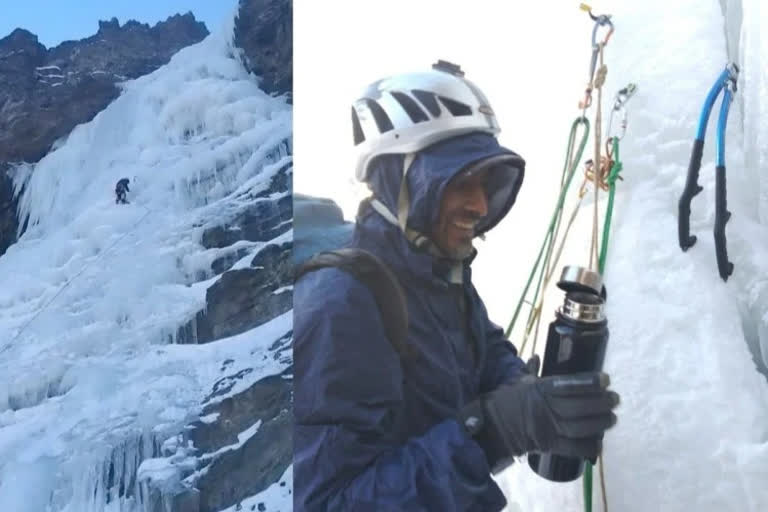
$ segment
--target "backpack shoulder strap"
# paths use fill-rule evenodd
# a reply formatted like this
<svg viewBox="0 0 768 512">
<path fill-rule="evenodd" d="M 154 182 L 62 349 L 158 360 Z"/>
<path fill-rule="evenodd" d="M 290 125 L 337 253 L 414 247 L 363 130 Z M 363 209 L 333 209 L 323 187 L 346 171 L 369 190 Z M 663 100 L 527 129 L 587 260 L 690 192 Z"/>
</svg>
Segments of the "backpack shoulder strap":
<svg viewBox="0 0 768 512">
<path fill-rule="evenodd" d="M 407 303 L 404 292 L 396 276 L 389 267 L 373 254 L 365 250 L 354 248 L 345 248 L 319 253 L 300 265 L 296 271 L 295 278 L 297 280 L 307 273 L 330 267 L 337 268 L 350 274 L 367 287 L 373 294 L 381 315 L 386 335 L 401 358 L 408 358 L 412 357 L 412 351 L 407 343 L 408 323 Z"/>
</svg>

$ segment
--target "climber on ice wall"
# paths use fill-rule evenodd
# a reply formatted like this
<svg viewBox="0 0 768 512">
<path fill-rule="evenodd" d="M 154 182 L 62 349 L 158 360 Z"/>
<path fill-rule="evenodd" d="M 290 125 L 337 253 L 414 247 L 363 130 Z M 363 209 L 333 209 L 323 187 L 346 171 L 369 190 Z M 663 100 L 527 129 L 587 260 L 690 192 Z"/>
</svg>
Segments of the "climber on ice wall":
<svg viewBox="0 0 768 512">
<path fill-rule="evenodd" d="M 127 192 L 129 192 L 129 178 L 121 178 L 117 183 L 115 188 L 116 200 L 116 204 L 128 204 L 126 197 Z"/>
</svg>

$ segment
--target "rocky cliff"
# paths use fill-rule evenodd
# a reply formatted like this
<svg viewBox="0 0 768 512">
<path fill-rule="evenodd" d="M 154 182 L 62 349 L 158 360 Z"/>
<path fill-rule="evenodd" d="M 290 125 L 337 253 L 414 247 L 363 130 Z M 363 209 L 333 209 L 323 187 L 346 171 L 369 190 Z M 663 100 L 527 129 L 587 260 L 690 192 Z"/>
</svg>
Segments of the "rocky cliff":
<svg viewBox="0 0 768 512">
<path fill-rule="evenodd" d="M 284 364 L 283 374 L 264 377 L 240 392 L 221 400 L 215 398 L 227 393 L 251 373 L 250 367 L 229 373 L 217 381 L 203 405 L 202 418 L 215 417 L 213 421 L 196 421 L 185 428 L 180 445 L 194 447 L 194 462 L 179 476 L 183 483 L 175 488 L 173 496 L 164 496 L 168 512 L 218 512 L 262 491 L 279 479 L 292 461 L 292 331 L 274 342 L 264 356 Z M 292 309 L 293 266 L 291 257 L 293 241 L 271 242 L 292 229 L 292 165 L 288 164 L 276 173 L 266 190 L 249 198 L 248 205 L 225 224 L 204 230 L 202 244 L 209 248 L 232 248 L 230 254 L 213 261 L 212 271 L 222 275 L 207 291 L 205 308 L 178 331 L 176 341 L 180 343 L 206 343 L 244 333 Z M 245 250 L 234 248 L 241 241 L 265 242 L 252 258 Z M 258 421 L 258 432 L 235 449 L 227 449 Z M 249 258 L 247 266 L 232 269 L 233 263 Z M 171 458 L 178 455 L 172 451 L 163 455 Z"/>
<path fill-rule="evenodd" d="M 89 121 L 119 95 L 118 82 L 144 75 L 167 63 L 173 54 L 184 47 L 200 41 L 209 34 L 205 25 L 197 21 L 192 13 L 173 16 L 153 27 L 131 20 L 120 26 L 117 19 L 99 22 L 99 30 L 94 36 L 78 41 L 67 41 L 47 50 L 33 33 L 20 28 L 0 40 L 0 173 L 0 255 L 15 241 L 18 224 L 10 181 L 1 167 L 13 162 L 37 162 L 48 152 L 57 140 L 69 134 L 75 126 Z"/>
<path fill-rule="evenodd" d="M 100 22 L 98 34 L 84 40 L 66 42 L 47 50 L 31 32 L 20 29 L 0 40 L 0 256 L 15 241 L 18 228 L 17 207 L 8 173 L 14 162 L 37 162 L 77 125 L 89 121 L 119 95 L 119 82 L 149 73 L 165 64 L 177 50 L 202 40 L 209 31 L 190 14 L 174 16 L 154 27 L 130 21 L 121 26 L 116 19 Z M 179 445 L 190 451 L 174 487 L 147 484 L 146 510 L 169 512 L 216 512 L 236 506 L 273 484 L 286 485 L 278 481 L 290 464 L 292 455 L 291 331 L 271 342 L 269 350 L 252 354 L 254 368 L 263 357 L 278 362 L 284 371 L 254 381 L 250 361 L 222 365 L 220 377 L 201 406 L 202 418 L 188 425 L 179 434 Z M 242 334 L 292 309 L 291 229 L 292 225 L 292 166 L 289 162 L 277 171 L 264 191 L 252 196 L 233 198 L 233 215 L 222 225 L 207 226 L 201 234 L 201 246 L 221 250 L 204 279 L 219 276 L 207 290 L 205 307 L 191 318 L 180 318 L 174 342 L 190 344 L 211 343 L 226 337 Z M 292 3 L 287 0 L 241 0 L 235 31 L 235 43 L 242 51 L 242 61 L 263 90 L 276 94 L 290 93 L 292 78 Z M 116 447 L 104 463 L 105 485 L 116 489 L 108 500 L 132 498 L 142 461 L 174 456 L 178 450 L 165 439 L 141 437 Z M 266 159 L 277 163 L 291 153 L 292 143 L 286 138 Z M 125 462 L 127 452 L 136 457 L 128 467 Z M 120 481 L 115 475 L 118 464 L 123 468 Z"/>
<path fill-rule="evenodd" d="M 272 93 L 291 93 L 292 86 L 292 0 L 241 0 L 240 9 L 235 28 L 235 44 L 244 51 L 244 58 L 247 69 L 262 78 L 260 85 L 262 90 Z"/>
</svg>

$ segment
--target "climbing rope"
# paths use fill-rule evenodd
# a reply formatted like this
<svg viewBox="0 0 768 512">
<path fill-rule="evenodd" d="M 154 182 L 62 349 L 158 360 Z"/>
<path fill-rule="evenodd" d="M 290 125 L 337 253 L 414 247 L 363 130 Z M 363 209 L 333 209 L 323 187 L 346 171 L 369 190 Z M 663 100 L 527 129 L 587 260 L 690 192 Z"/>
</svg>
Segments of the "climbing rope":
<svg viewBox="0 0 768 512">
<path fill-rule="evenodd" d="M 128 231 L 105 250 L 100 253 L 96 258 L 87 264 L 77 273 L 71 278 L 67 280 L 55 294 L 24 324 L 5 347 L 0 352 L 1 353 L 6 351 L 12 347 L 14 343 L 21 335 L 24 331 L 41 313 L 45 311 L 64 290 L 90 267 L 130 234 L 135 230 L 135 228 L 153 211 L 143 206 L 141 206 L 147 210 L 145 214 L 135 223 L 131 227 Z"/>
<path fill-rule="evenodd" d="M 597 89 L 597 102 L 595 118 L 595 131 L 594 142 L 595 153 L 593 164 L 597 169 L 593 168 L 591 174 L 594 190 L 592 234 L 590 247 L 589 268 L 601 267 L 598 250 L 599 236 L 598 230 L 599 218 L 599 192 L 601 188 L 601 176 L 605 176 L 605 169 L 611 167 L 607 159 L 601 159 L 601 146 L 602 138 L 601 134 L 602 116 L 602 90 L 607 74 L 607 67 L 604 63 L 604 49 L 613 33 L 614 28 L 609 15 L 595 16 L 588 5 L 580 4 L 581 9 L 587 12 L 591 19 L 595 22 L 592 34 L 592 52 L 590 70 L 591 81 L 587 89 L 588 105 L 591 101 L 592 90 Z M 592 506 L 592 465 L 586 461 L 583 482 L 584 492 L 585 512 L 591 512 Z M 604 39 L 598 43 L 596 37 L 598 29 L 602 26 L 610 27 Z M 608 511 L 604 483 L 601 479 L 601 486 L 603 490 L 603 500 L 604 512 Z M 598 59 L 600 64 L 595 77 L 595 66 Z M 602 454 L 598 459 L 602 468 Z M 602 276 L 602 268 L 598 268 L 599 272 Z"/>
<path fill-rule="evenodd" d="M 619 138 L 613 137 L 608 139 L 606 144 L 610 149 L 607 148 L 608 159 L 611 163 L 610 172 L 606 180 L 609 195 L 606 210 L 606 215 L 604 221 L 602 243 L 599 258 L 599 270 L 602 276 L 604 269 L 607 252 L 615 193 L 616 181 L 623 179 L 620 174 L 623 168 L 622 164 L 619 159 Z"/>
<path fill-rule="evenodd" d="M 595 155 L 594 162 L 601 163 L 601 149 L 602 101 L 602 90 L 607 72 L 607 67 L 603 64 L 605 42 L 598 44 L 598 48 L 600 67 L 596 78 L 594 87 L 597 91 L 598 98 L 596 108 L 595 120 L 594 124 L 595 128 Z M 593 225 L 589 265 L 589 269 L 594 269 L 597 265 L 599 257 L 598 252 L 598 226 L 599 220 L 598 203 L 600 190 L 598 172 L 593 172 L 594 196 L 593 221 Z"/>
<path fill-rule="evenodd" d="M 582 111 L 582 116 L 584 116 L 587 108 L 591 107 L 593 89 L 603 85 L 607 71 L 603 67 L 601 61 L 601 68 L 595 76 L 598 55 L 603 47 L 607 44 L 614 30 L 610 15 L 594 15 L 589 5 L 581 2 L 580 9 L 588 13 L 591 19 L 595 22 L 592 34 L 592 53 L 590 61 L 589 78 L 585 93 L 585 98 L 578 104 Z M 600 28 L 605 26 L 609 27 L 606 35 L 600 43 L 597 42 L 597 33 Z"/>
<path fill-rule="evenodd" d="M 538 303 L 528 318 L 525 335 L 521 347 L 521 352 L 525 348 L 530 332 L 534 333 L 531 353 L 535 354 L 544 299 L 544 293 L 539 294 L 539 290 L 546 290 L 559 260 L 560 249 L 553 260 L 552 255 L 555 242 L 558 238 L 563 212 L 564 200 L 587 141 L 589 129 L 588 121 L 583 118 L 586 123 L 584 132 L 578 152 L 575 159 L 573 153 L 573 143 L 575 139 L 575 130 L 582 119 L 577 119 L 572 126 L 565 163 L 564 172 L 561 178 L 561 195 L 563 200 L 553 217 L 554 223 L 554 229 L 546 244 L 546 250 L 544 262 L 537 286 Z M 570 170 L 566 178 L 566 169 Z"/>
<path fill-rule="evenodd" d="M 590 59 L 589 78 L 583 99 L 579 103 L 582 115 L 573 123 L 569 137 L 565 163 L 560 185 L 560 193 L 544 239 L 512 318 L 506 330 L 507 338 L 511 334 L 524 302 L 531 306 L 519 350 L 522 355 L 529 339 L 533 333 L 532 353 L 536 353 L 536 344 L 543 306 L 544 294 L 557 266 L 569 233 L 590 184 L 594 190 L 594 199 L 589 257 L 589 268 L 597 271 L 602 275 L 605 267 L 616 185 L 616 181 L 621 179 L 622 165 L 619 158 L 619 142 L 626 132 L 627 118 L 625 103 L 636 92 L 636 85 L 631 83 L 617 93 L 610 116 L 604 154 L 602 154 L 602 91 L 607 75 L 607 67 L 604 62 L 604 50 L 614 30 L 609 15 L 594 15 L 588 5 L 581 4 L 581 9 L 587 12 L 595 23 L 592 33 L 592 54 Z M 586 117 L 586 110 L 593 104 L 593 95 L 596 99 L 594 143 L 594 157 L 585 162 L 584 179 L 579 189 L 577 202 L 566 224 L 562 226 L 565 198 L 584 150 L 589 133 L 589 123 Z M 585 512 L 592 512 L 592 464 L 586 461 L 583 482 Z M 601 455 L 597 460 L 600 476 L 603 510 L 608 511 L 603 459 Z M 601 232 L 599 228 L 600 223 L 599 208 L 599 190 L 609 193 Z M 612 132 L 613 118 L 616 113 L 622 113 L 621 132 L 617 137 Z M 574 152 L 577 127 L 584 125 L 584 131 L 578 150 Z M 536 286 L 531 301 L 525 299 L 536 276 Z M 607 27 L 608 31 L 602 40 L 598 41 L 597 34 L 600 27 Z M 559 246 L 555 248 L 562 229 Z"/>
<path fill-rule="evenodd" d="M 554 242 L 559 226 L 566 195 L 574 176 L 578 164 L 583 154 L 589 135 L 589 121 L 584 117 L 578 117 L 572 124 L 567 145 L 565 162 L 561 179 L 561 188 L 556 206 L 551 218 L 548 229 L 532 269 L 505 334 L 509 337 L 518 317 L 526 297 L 535 276 L 539 273 L 538 280 L 533 299 L 529 302 L 532 306 L 537 302 L 543 280 L 547 270 L 553 267 L 550 263 Z M 526 331 L 520 351 L 522 353 L 532 326 L 535 320 L 534 316 L 540 312 L 540 306 L 534 306 L 526 324 Z M 583 126 L 583 132 L 575 156 L 574 151 L 579 126 Z"/>
</svg>

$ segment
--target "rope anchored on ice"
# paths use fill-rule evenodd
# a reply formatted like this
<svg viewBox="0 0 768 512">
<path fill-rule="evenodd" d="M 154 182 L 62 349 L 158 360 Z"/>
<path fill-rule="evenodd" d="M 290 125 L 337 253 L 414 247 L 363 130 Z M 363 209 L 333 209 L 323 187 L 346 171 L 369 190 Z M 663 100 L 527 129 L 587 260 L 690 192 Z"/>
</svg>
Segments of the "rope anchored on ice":
<svg viewBox="0 0 768 512">
<path fill-rule="evenodd" d="M 608 70 L 603 62 L 604 50 L 614 30 L 610 15 L 594 15 L 588 5 L 581 4 L 582 10 L 587 11 L 595 23 L 592 35 L 592 53 L 590 59 L 589 81 L 584 98 L 579 104 L 582 114 L 572 125 L 560 187 L 559 197 L 543 243 L 506 333 L 510 335 L 523 303 L 528 303 L 532 307 L 525 325 L 520 351 L 522 353 L 529 338 L 533 334 L 532 352 L 536 354 L 536 342 L 543 305 L 544 292 L 553 276 L 571 227 L 590 183 L 594 189 L 594 214 L 588 267 L 565 266 L 558 285 L 565 293 L 565 303 L 551 324 L 547 338 L 542 376 L 601 369 L 608 339 L 607 329 L 601 331 L 603 321 L 607 322 L 602 312 L 606 297 L 602 279 L 606 261 L 616 181 L 620 179 L 619 141 L 623 138 L 627 125 L 626 103 L 636 92 L 637 86 L 632 82 L 617 92 L 611 112 L 605 143 L 605 155 L 601 154 L 603 140 L 600 129 L 602 125 L 602 91 Z M 529 464 L 540 476 L 555 481 L 568 481 L 577 478 L 583 471 L 584 497 L 584 510 L 588 512 L 592 511 L 592 465 L 597 461 L 562 457 L 548 453 L 529 455 Z M 561 235 L 565 199 L 588 140 L 590 124 L 586 117 L 586 109 L 592 105 L 592 94 L 597 91 L 594 130 L 594 158 L 585 162 L 585 177 L 578 194 L 579 198 Z M 599 233 L 598 193 L 601 189 L 609 193 L 601 237 Z M 573 309 L 601 311 L 595 318 L 571 318 L 567 312 Z M 604 511 L 608 510 L 601 456 L 599 468 Z M 563 359 L 559 347 L 566 342 L 560 336 L 567 331 L 571 355 Z M 614 134 L 611 130 L 614 114 L 622 115 L 620 135 Z M 577 342 L 588 333 L 601 341 L 595 345 Z M 602 41 L 598 42 L 597 34 L 600 27 L 609 27 Z M 531 300 L 526 298 L 537 272 L 538 276 Z M 580 144 L 576 146 L 577 132 L 580 125 L 584 127 Z"/>
<path fill-rule="evenodd" d="M 595 23 L 592 34 L 592 53 L 590 62 L 589 81 L 585 93 L 585 97 L 579 104 L 580 108 L 584 111 L 591 106 L 593 89 L 601 87 L 605 80 L 607 69 L 601 62 L 601 67 L 596 69 L 598 56 L 609 40 L 614 30 L 610 15 L 594 15 L 589 5 L 582 3 L 579 7 L 584 11 L 586 11 Z M 604 26 L 608 26 L 608 31 L 603 40 L 598 43 L 597 38 L 598 29 Z"/>
<path fill-rule="evenodd" d="M 50 299 L 46 301 L 34 315 L 21 326 L 10 341 L 0 352 L 1 353 L 10 349 L 25 330 L 36 318 L 46 310 L 61 293 L 91 266 L 103 258 L 103 256 L 134 231 L 139 224 L 153 211 L 145 207 L 146 212 L 137 222 L 133 224 L 129 230 L 113 243 L 105 250 L 99 253 L 97 257 L 92 261 L 86 264 L 71 278 L 66 281 Z"/>
<path fill-rule="evenodd" d="M 739 69 L 735 63 L 729 63 L 719 76 L 710 90 L 704 102 L 691 155 L 685 187 L 679 201 L 678 235 L 680 248 L 685 252 L 696 243 L 697 237 L 690 234 L 690 210 L 692 198 L 704 189 L 698 183 L 707 125 L 713 105 L 722 91 L 723 95 L 717 126 L 716 141 L 716 210 L 714 232 L 717 264 L 720 276 L 725 282 L 732 273 L 734 265 L 728 260 L 725 227 L 732 213 L 727 211 L 725 163 L 725 133 L 730 105 L 734 94 L 736 92 Z"/>
<path fill-rule="evenodd" d="M 609 136 L 612 134 L 613 117 L 615 113 L 620 112 L 622 116 L 621 125 L 621 135 L 617 137 L 619 140 L 623 138 L 625 134 L 627 125 L 627 118 L 626 103 L 635 93 L 638 87 L 633 83 L 629 83 L 627 86 L 618 91 L 615 97 L 614 105 L 610 113 L 607 132 Z"/>
</svg>

